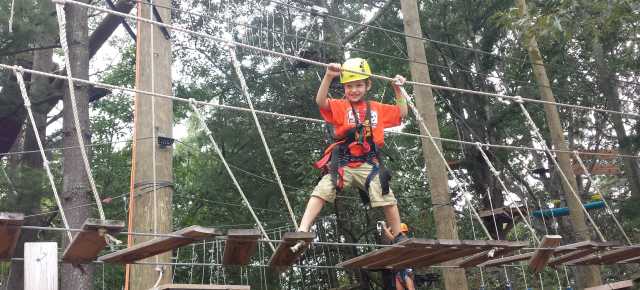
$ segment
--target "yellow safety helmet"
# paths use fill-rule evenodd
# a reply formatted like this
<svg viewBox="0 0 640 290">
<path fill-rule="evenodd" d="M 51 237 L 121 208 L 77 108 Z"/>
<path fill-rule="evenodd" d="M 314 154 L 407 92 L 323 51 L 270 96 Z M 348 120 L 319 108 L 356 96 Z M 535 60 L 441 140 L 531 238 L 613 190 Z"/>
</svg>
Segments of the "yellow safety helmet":
<svg viewBox="0 0 640 290">
<path fill-rule="evenodd" d="M 341 67 L 342 69 L 340 77 L 340 82 L 342 84 L 358 80 L 362 80 L 367 79 L 372 72 L 368 63 L 365 59 L 359 58 L 352 58 L 347 60 L 343 63 Z M 366 73 L 362 74 L 352 72 L 353 71 Z"/>
<path fill-rule="evenodd" d="M 403 223 L 401 223 L 400 226 L 400 231 L 404 233 L 410 232 L 409 231 L 409 229 L 407 224 Z"/>
</svg>

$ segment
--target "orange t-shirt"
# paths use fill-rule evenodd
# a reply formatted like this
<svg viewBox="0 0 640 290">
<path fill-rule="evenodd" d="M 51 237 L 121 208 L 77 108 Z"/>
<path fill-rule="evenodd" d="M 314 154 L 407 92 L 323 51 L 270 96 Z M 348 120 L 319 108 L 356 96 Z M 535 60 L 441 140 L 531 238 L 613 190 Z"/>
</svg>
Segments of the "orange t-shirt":
<svg viewBox="0 0 640 290">
<path fill-rule="evenodd" d="M 380 102 L 370 101 L 371 117 L 371 123 L 373 134 L 374 143 L 379 147 L 384 146 L 384 129 L 401 125 L 401 112 L 398 106 L 379 103 Z M 325 121 L 335 126 L 335 134 L 338 139 L 344 137 L 348 130 L 355 127 L 355 120 L 353 116 L 352 108 L 349 101 L 344 99 L 328 99 L 329 108 L 325 109 L 320 108 L 320 112 Z M 367 106 L 365 101 L 361 101 L 353 105 L 357 113 L 360 125 L 364 122 L 366 117 L 366 110 Z"/>
</svg>

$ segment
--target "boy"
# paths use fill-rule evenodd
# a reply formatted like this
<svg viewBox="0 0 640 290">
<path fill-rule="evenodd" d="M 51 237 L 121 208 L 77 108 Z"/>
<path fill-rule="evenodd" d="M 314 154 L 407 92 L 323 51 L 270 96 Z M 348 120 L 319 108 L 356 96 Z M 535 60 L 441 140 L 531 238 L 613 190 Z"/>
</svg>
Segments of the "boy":
<svg viewBox="0 0 640 290">
<path fill-rule="evenodd" d="M 314 165 L 329 173 L 322 177 L 312 194 L 300 224 L 298 231 L 308 232 L 315 219 L 326 202 L 334 202 L 337 191 L 350 186 L 355 186 L 366 194 L 372 207 L 382 207 L 385 217 L 393 232 L 400 233 L 400 218 L 396 200 L 388 185 L 390 175 L 384 168 L 378 151 L 384 144 L 384 129 L 400 125 L 402 120 L 407 114 L 407 103 L 399 87 L 405 83 L 404 77 L 398 75 L 394 78 L 393 87 L 396 99 L 396 105 L 389 105 L 367 100 L 367 94 L 372 85 L 370 78 L 371 70 L 366 60 L 359 58 L 348 59 L 342 66 L 335 63 L 329 64 L 316 96 L 316 102 L 325 121 L 334 126 L 336 142 L 330 145 L 322 159 Z M 332 80 L 338 76 L 344 87 L 344 99 L 329 99 L 327 95 Z M 352 71 L 365 73 L 360 74 Z"/>
</svg>

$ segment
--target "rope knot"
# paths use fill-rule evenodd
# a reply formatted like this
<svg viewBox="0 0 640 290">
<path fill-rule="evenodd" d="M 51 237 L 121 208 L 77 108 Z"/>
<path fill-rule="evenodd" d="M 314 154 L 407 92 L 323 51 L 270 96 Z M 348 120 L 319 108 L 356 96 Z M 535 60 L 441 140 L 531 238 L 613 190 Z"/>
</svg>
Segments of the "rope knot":
<svg viewBox="0 0 640 290">
<path fill-rule="evenodd" d="M 519 104 L 523 104 L 524 102 L 522 97 L 520 96 L 514 96 L 514 99 L 513 97 L 514 102 L 518 103 Z"/>
</svg>

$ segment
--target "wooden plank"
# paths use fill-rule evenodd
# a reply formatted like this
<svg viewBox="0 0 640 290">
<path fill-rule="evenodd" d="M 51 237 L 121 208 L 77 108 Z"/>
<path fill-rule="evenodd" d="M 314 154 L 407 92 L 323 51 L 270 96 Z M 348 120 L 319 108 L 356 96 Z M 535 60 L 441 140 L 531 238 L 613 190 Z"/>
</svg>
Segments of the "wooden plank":
<svg viewBox="0 0 640 290">
<path fill-rule="evenodd" d="M 62 261 L 77 264 L 84 263 L 88 263 L 94 260 L 107 245 L 105 234 L 106 233 L 113 236 L 121 232 L 125 225 L 123 221 L 91 219 L 91 218 L 85 221 L 82 227 L 83 231 L 76 234 L 71 242 L 64 252 Z"/>
<path fill-rule="evenodd" d="M 283 241 L 278 246 L 275 253 L 272 256 L 269 261 L 269 266 L 277 271 L 281 271 L 287 268 L 293 264 L 306 250 L 309 246 L 310 242 L 316 237 L 315 233 L 305 232 L 287 232 L 283 237 Z M 306 242 L 302 249 L 300 249 L 294 253 L 291 248 L 292 246 L 296 245 L 300 241 Z"/>
<path fill-rule="evenodd" d="M 153 290 L 250 290 L 250 286 L 244 285 L 222 285 L 200 284 L 167 284 L 163 285 L 150 289 Z"/>
<path fill-rule="evenodd" d="M 427 267 L 439 264 L 445 262 L 454 260 L 471 255 L 473 255 L 485 250 L 485 247 L 471 246 L 463 246 L 457 250 L 453 251 L 449 248 L 443 249 L 443 253 L 433 256 L 428 259 L 424 259 L 421 261 L 416 261 L 418 262 L 411 266 L 417 268 Z M 398 268 L 402 268 L 406 265 L 398 265 Z"/>
<path fill-rule="evenodd" d="M 590 248 L 582 250 L 577 250 L 560 256 L 552 259 L 549 261 L 548 265 L 554 267 L 567 262 L 579 259 L 585 257 L 594 253 L 597 249 L 593 248 Z"/>
<path fill-rule="evenodd" d="M 489 247 L 487 241 L 454 240 L 436 240 L 439 250 L 436 252 L 431 254 L 415 257 L 409 257 L 403 261 L 389 266 L 390 268 L 397 269 L 412 267 L 418 268 L 431 266 L 443 262 L 456 259 L 461 257 L 479 252 Z M 407 247 L 424 247 L 431 244 L 432 240 L 415 239 L 412 243 L 408 244 Z"/>
<path fill-rule="evenodd" d="M 24 243 L 24 290 L 58 290 L 58 254 L 57 243 L 53 242 L 40 242 L 36 243 Z"/>
<path fill-rule="evenodd" d="M 208 228 L 195 225 L 190 227 L 173 232 L 171 235 L 181 236 L 183 237 L 161 237 L 153 239 L 113 253 L 102 256 L 97 260 L 104 262 L 124 264 L 133 262 L 175 249 L 192 243 L 198 240 L 204 239 L 216 236 L 222 234 L 219 230 L 212 228 Z"/>
<path fill-rule="evenodd" d="M 358 268 L 378 260 L 381 256 L 386 255 L 391 256 L 399 250 L 396 249 L 402 249 L 398 246 L 402 246 L 407 243 L 411 241 L 411 239 L 408 239 L 395 244 L 396 247 L 387 247 L 373 251 L 368 253 L 337 264 L 338 267 L 351 268 Z"/>
<path fill-rule="evenodd" d="M 640 246 L 630 246 L 627 247 L 616 249 L 594 254 L 588 256 L 568 263 L 570 265 L 580 265 L 603 264 L 611 264 L 622 261 L 629 260 L 640 257 Z"/>
<path fill-rule="evenodd" d="M 16 245 L 20 236 L 21 231 L 21 227 L 24 222 L 24 214 L 18 213 L 0 212 L 0 260 L 10 259 L 13 257 Z"/>
<path fill-rule="evenodd" d="M 505 264 L 519 261 L 526 260 L 532 257 L 533 256 L 533 252 L 526 252 L 528 253 L 523 253 L 521 254 L 504 257 L 492 260 L 489 261 L 481 264 L 478 266 L 485 267 L 495 267 L 500 266 Z"/>
<path fill-rule="evenodd" d="M 616 290 L 627 289 L 631 289 L 634 285 L 632 280 L 626 280 L 624 281 L 623 281 L 601 285 L 593 287 L 586 288 L 585 290 Z"/>
<path fill-rule="evenodd" d="M 514 247 L 512 248 L 496 248 L 489 250 L 484 251 L 470 256 L 462 260 L 461 262 L 457 263 L 457 267 L 465 268 L 474 267 L 478 265 L 486 262 L 490 260 L 494 257 L 498 257 L 503 256 L 509 254 L 518 249 Z M 493 251 L 493 253 L 490 252 Z"/>
<path fill-rule="evenodd" d="M 435 256 L 442 255 L 442 253 L 447 252 L 456 247 L 462 244 L 460 240 L 445 240 L 447 239 L 439 240 L 415 239 L 408 239 L 404 245 L 415 249 L 425 251 L 420 254 L 412 256 L 402 256 L 398 261 L 387 265 L 388 268 L 397 269 L 403 267 L 409 267 L 406 265 L 412 265 L 420 261 L 424 261 L 426 259 L 430 259 Z"/>
<path fill-rule="evenodd" d="M 255 254 L 257 247 L 257 241 L 261 236 L 260 232 L 255 229 L 232 229 L 227 232 L 227 238 L 225 245 L 223 260 L 223 265 L 247 265 L 250 261 L 251 257 Z"/>
<path fill-rule="evenodd" d="M 560 245 L 562 238 L 560 235 L 545 235 L 542 240 L 537 250 L 535 250 L 532 256 L 529 261 L 529 266 L 531 270 L 535 273 L 541 272 L 547 264 L 554 253 L 556 248 Z"/>
</svg>

